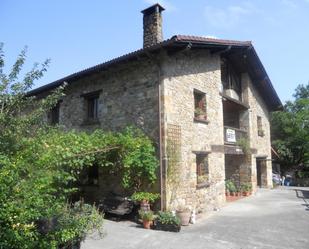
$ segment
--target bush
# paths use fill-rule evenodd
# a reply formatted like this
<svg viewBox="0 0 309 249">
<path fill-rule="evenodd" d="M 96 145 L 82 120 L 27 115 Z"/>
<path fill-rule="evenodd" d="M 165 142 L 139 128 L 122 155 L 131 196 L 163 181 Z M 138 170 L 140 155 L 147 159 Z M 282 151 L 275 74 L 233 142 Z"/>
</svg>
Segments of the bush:
<svg viewBox="0 0 309 249">
<path fill-rule="evenodd" d="M 177 225 L 177 226 L 181 224 L 181 222 L 179 218 L 171 212 L 167 212 L 159 211 L 158 214 L 156 221 L 162 224 Z"/>
<path fill-rule="evenodd" d="M 135 192 L 131 197 L 133 201 L 135 201 L 139 202 L 146 201 L 152 203 L 158 199 L 159 197 L 160 199 L 160 194 L 155 193 L 143 192 Z"/>
<path fill-rule="evenodd" d="M 153 211 L 149 210 L 145 211 L 143 210 L 139 210 L 139 214 L 140 218 L 144 221 L 152 221 L 154 220 L 156 216 L 154 215 Z"/>
<path fill-rule="evenodd" d="M 240 185 L 242 186 L 241 187 L 242 191 L 246 192 L 250 192 L 252 189 L 252 185 L 249 183 L 244 183 Z"/>
<path fill-rule="evenodd" d="M 0 248 L 54 248 L 82 239 L 89 228 L 98 228 L 101 221 L 100 214 L 92 207 L 81 205 L 70 209 L 67 203 L 73 193 L 77 192 L 76 183 L 83 168 L 96 164 L 108 170 L 117 171 L 122 178 L 122 184 L 124 188 L 136 188 L 153 183 L 156 179 L 157 161 L 151 141 L 140 132 L 130 128 L 121 133 L 108 133 L 101 131 L 96 131 L 91 134 L 83 132 L 79 133 L 73 131 L 67 133 L 52 129 L 47 132 L 39 132 L 34 138 L 26 138 L 20 141 L 19 150 L 11 156 L 0 155 Z M 42 221 L 52 228 L 44 236 L 37 225 Z"/>
<path fill-rule="evenodd" d="M 157 217 L 155 221 L 155 229 L 159 230 L 175 232 L 179 232 L 181 228 L 181 223 L 180 219 L 171 212 L 164 212 L 160 211 L 157 216 Z"/>
<path fill-rule="evenodd" d="M 237 189 L 233 181 L 231 180 L 227 180 L 225 184 L 226 186 L 227 191 L 231 193 L 233 193 L 237 192 Z"/>
</svg>

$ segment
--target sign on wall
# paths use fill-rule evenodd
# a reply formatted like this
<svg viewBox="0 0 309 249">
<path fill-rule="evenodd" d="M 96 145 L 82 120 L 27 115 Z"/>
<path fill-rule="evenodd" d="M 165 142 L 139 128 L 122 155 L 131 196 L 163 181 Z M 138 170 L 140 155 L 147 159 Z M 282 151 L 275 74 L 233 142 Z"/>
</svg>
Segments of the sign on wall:
<svg viewBox="0 0 309 249">
<path fill-rule="evenodd" d="M 236 135 L 235 130 L 231 129 L 226 129 L 226 141 L 229 142 L 236 142 Z"/>
</svg>

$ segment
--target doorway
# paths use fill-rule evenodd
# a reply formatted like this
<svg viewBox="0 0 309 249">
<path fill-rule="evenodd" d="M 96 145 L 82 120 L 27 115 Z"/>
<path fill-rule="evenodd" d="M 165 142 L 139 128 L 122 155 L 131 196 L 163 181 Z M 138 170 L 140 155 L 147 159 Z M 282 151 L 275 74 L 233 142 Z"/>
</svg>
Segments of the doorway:
<svg viewBox="0 0 309 249">
<path fill-rule="evenodd" d="M 262 187 L 267 185 L 267 180 L 266 163 L 266 158 L 257 158 L 256 161 L 256 167 L 257 185 L 258 187 Z"/>
</svg>

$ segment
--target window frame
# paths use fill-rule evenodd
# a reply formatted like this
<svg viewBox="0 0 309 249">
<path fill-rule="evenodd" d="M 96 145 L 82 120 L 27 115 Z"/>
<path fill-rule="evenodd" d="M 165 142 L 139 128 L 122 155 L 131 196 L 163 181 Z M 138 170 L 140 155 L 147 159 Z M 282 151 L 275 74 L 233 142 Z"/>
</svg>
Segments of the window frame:
<svg viewBox="0 0 309 249">
<path fill-rule="evenodd" d="M 197 188 L 208 187 L 210 186 L 210 182 L 209 175 L 210 177 L 209 168 L 209 152 L 201 151 L 197 151 L 199 152 L 194 152 L 195 156 L 196 174 L 196 184 Z M 199 177 L 204 177 L 207 178 L 203 180 L 199 180 Z M 204 169 L 201 169 L 201 165 L 204 164 L 202 167 L 206 167 Z M 201 172 L 203 171 L 202 170 L 206 172 L 202 173 Z"/>
<path fill-rule="evenodd" d="M 262 137 L 266 135 L 265 134 L 263 127 L 263 121 L 262 116 L 257 115 L 257 126 L 258 136 Z"/>
<path fill-rule="evenodd" d="M 80 95 L 83 97 L 85 101 L 85 123 L 98 123 L 99 121 L 99 104 L 100 94 L 102 91 L 103 90 L 98 90 L 96 91 Z"/>
<path fill-rule="evenodd" d="M 194 121 L 206 123 L 208 123 L 207 106 L 207 95 L 205 92 L 195 89 L 193 89 L 194 110 Z"/>
</svg>

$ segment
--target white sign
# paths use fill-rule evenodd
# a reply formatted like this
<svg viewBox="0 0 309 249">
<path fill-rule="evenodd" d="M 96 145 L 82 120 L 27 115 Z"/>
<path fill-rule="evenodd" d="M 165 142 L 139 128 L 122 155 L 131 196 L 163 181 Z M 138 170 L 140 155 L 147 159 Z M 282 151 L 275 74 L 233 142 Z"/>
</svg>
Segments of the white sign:
<svg viewBox="0 0 309 249">
<path fill-rule="evenodd" d="M 226 138 L 227 142 L 236 142 L 236 135 L 235 130 L 231 129 L 226 129 Z"/>
</svg>

